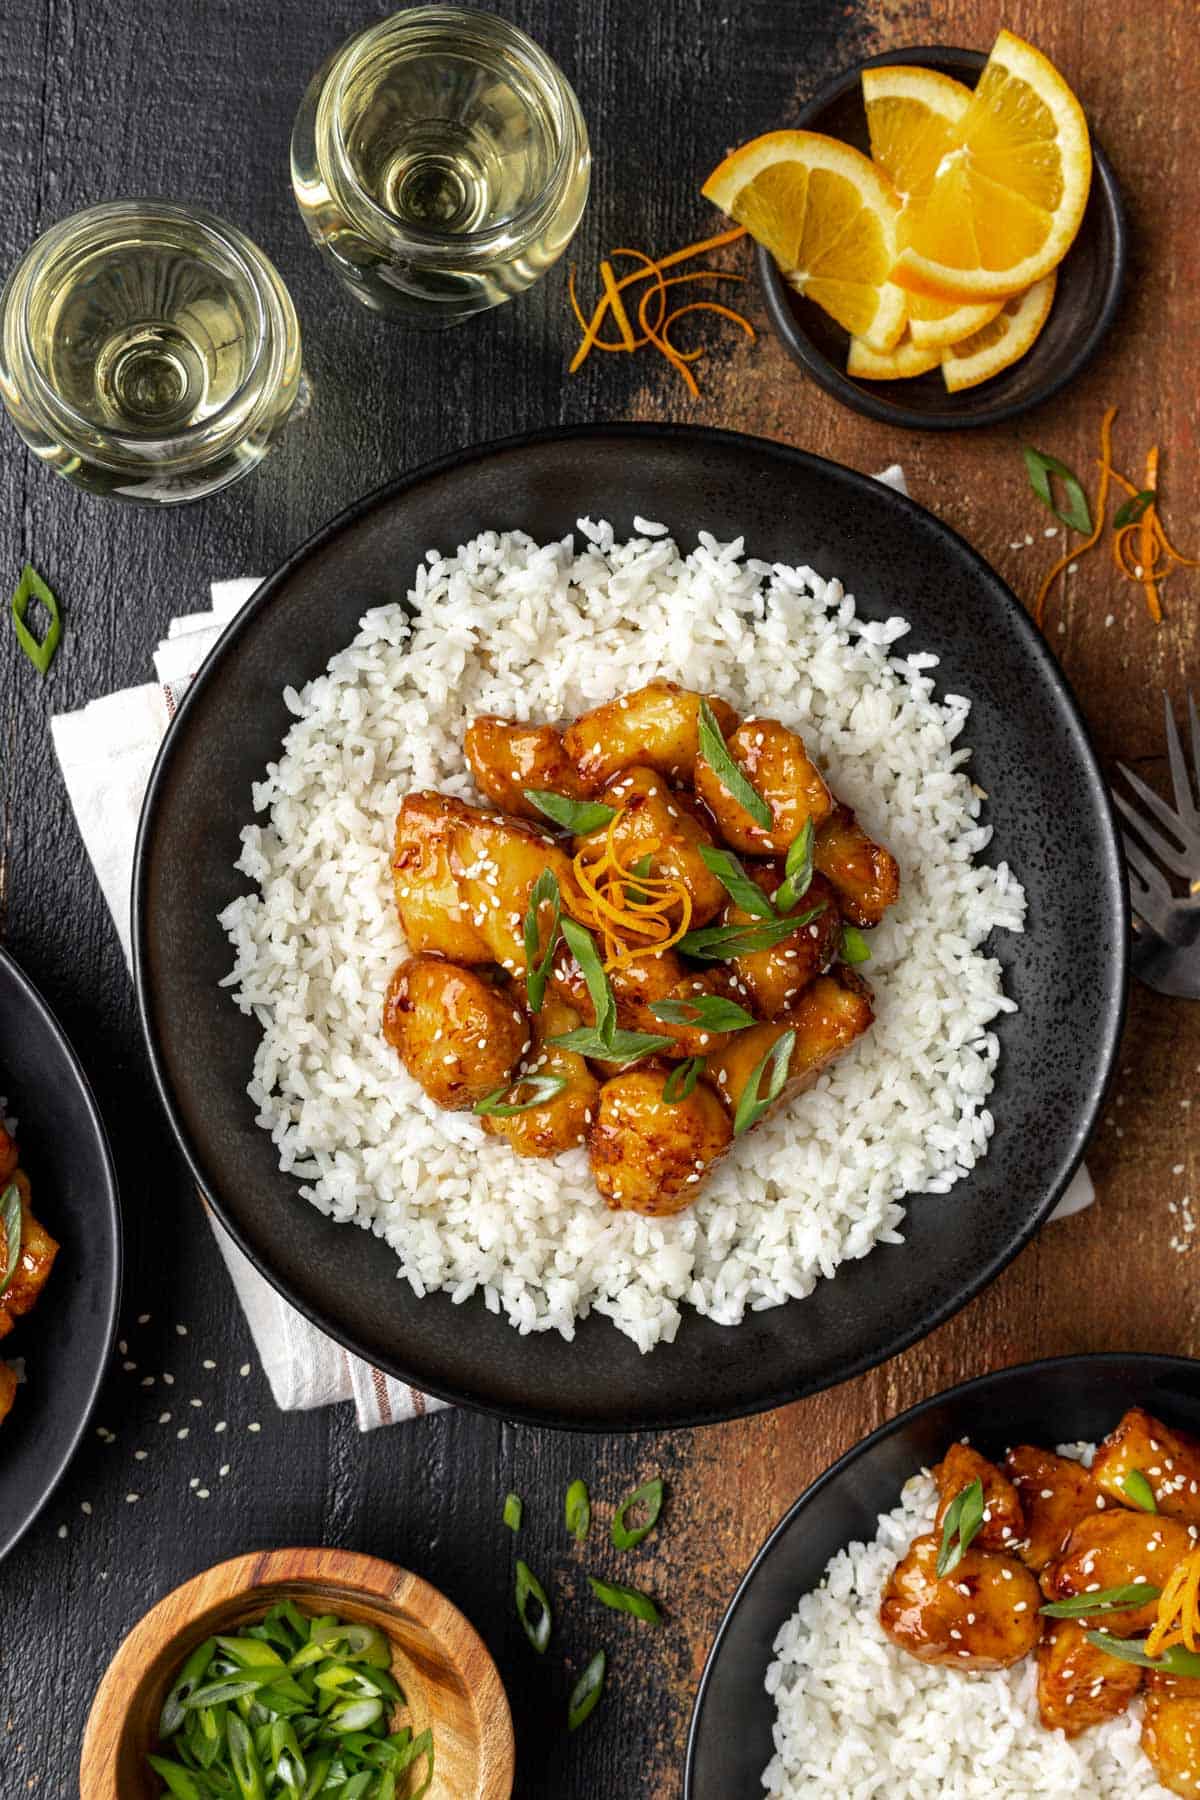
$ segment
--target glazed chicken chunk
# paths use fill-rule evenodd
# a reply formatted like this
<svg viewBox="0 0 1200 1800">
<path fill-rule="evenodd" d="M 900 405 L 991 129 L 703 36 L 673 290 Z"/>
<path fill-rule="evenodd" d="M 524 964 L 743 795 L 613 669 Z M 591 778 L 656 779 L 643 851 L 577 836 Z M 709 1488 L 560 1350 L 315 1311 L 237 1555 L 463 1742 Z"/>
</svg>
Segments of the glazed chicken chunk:
<svg viewBox="0 0 1200 1800">
<path fill-rule="evenodd" d="M 1016 1558 L 970 1547 L 955 1568 L 941 1579 L 936 1573 L 941 1538 L 927 1534 L 917 1538 L 894 1571 L 881 1602 L 880 1621 L 889 1639 L 920 1661 L 966 1669 L 1003 1669 L 1019 1661 L 1035 1648 L 1040 1634 L 1038 1587 L 1031 1573 Z"/>
<path fill-rule="evenodd" d="M 834 807 L 830 791 L 808 755 L 802 738 L 776 720 L 754 719 L 745 721 L 727 740 L 728 752 L 771 812 L 770 828 L 761 827 L 723 785 L 717 772 L 700 756 L 695 763 L 696 794 L 712 814 L 726 843 L 739 853 L 784 855 L 809 819 L 818 828 Z"/>
<path fill-rule="evenodd" d="M 1051 1601 L 1065 1600 L 1089 1592 L 1147 1582 L 1162 1590 L 1176 1565 L 1197 1546 L 1187 1527 L 1175 1519 L 1115 1508 L 1086 1516 L 1072 1531 L 1063 1554 L 1047 1566 L 1042 1575 L 1042 1589 Z M 1104 1629 L 1116 1636 L 1129 1637 L 1151 1629 L 1158 1610 L 1153 1600 L 1141 1606 L 1104 1614 Z"/>
<path fill-rule="evenodd" d="M 1118 1504 L 1130 1504 L 1124 1483 L 1135 1469 L 1147 1479 L 1160 1513 L 1200 1524 L 1200 1442 L 1185 1433 L 1172 1430 L 1140 1407 L 1131 1408 L 1098 1448 L 1093 1465 L 1093 1475 L 1100 1489 Z"/>
<path fill-rule="evenodd" d="M 392 866 L 395 897 L 401 925 L 411 951 L 433 951 L 463 964 L 498 963 L 514 975 L 524 972 L 523 923 L 533 887 L 546 868 L 555 874 L 562 894 L 569 899 L 576 891 L 569 858 L 554 842 L 529 825 L 437 793 L 419 792 L 405 798 L 397 818 Z"/>
<path fill-rule="evenodd" d="M 841 1055 L 870 1027 L 873 1017 L 869 987 L 852 971 L 839 964 L 829 975 L 818 977 L 790 1011 L 773 1021 L 732 1034 L 724 1049 L 709 1056 L 705 1070 L 728 1108 L 733 1112 L 756 1069 L 786 1031 L 795 1031 L 795 1041 L 789 1058 L 787 1078 L 775 1104 L 783 1105 L 815 1084 L 821 1072 Z"/>
<path fill-rule="evenodd" d="M 814 866 L 837 890 L 841 912 L 853 925 L 870 928 L 878 925 L 899 894 L 899 868 L 893 856 L 885 849 L 871 840 L 858 824 L 855 813 L 839 804 L 817 829 L 814 841 Z"/>
<path fill-rule="evenodd" d="M 702 696 L 666 680 L 658 680 L 585 713 L 564 734 L 564 746 L 588 792 L 596 792 L 617 773 L 636 764 L 650 768 L 675 783 L 690 782 L 699 749 L 698 719 Z M 737 716 L 723 700 L 708 695 L 708 703 L 724 735 L 736 729 Z"/>
<path fill-rule="evenodd" d="M 947 1513 L 957 1496 L 978 1478 L 982 1483 L 984 1499 L 983 1521 L 974 1541 L 980 1548 L 1015 1553 L 1024 1535 L 1024 1514 L 1016 1489 L 998 1467 L 965 1443 L 954 1443 L 932 1472 L 939 1491 L 939 1505 L 933 1532 L 940 1538 Z"/>
<path fill-rule="evenodd" d="M 730 964 L 735 995 L 759 1017 L 773 1020 L 797 1002 L 803 991 L 827 969 L 836 956 L 841 940 L 842 923 L 834 890 L 822 876 L 814 875 L 807 892 L 790 912 L 797 914 L 816 913 L 810 922 L 782 942 L 732 958 Z M 785 877 L 782 861 L 750 866 L 746 871 L 768 896 L 774 894 Z M 721 915 L 721 924 L 752 926 L 755 916 L 730 902 Z"/>
<path fill-rule="evenodd" d="M 671 1104 L 662 1097 L 669 1072 L 658 1068 L 638 1068 L 607 1081 L 601 1089 L 598 1113 L 588 1142 L 595 1181 L 609 1208 L 657 1216 L 675 1213 L 690 1205 L 707 1170 L 728 1148 L 732 1140 L 732 1125 L 718 1097 L 703 1081 L 698 1082 L 690 1095 Z"/>
<path fill-rule="evenodd" d="M 524 724 L 492 715 L 479 715 L 467 729 L 463 748 L 476 785 L 488 801 L 512 816 L 545 824 L 545 813 L 524 798 L 526 790 L 555 793 L 569 799 L 582 799 L 584 790 L 574 765 L 564 750 L 562 735 L 557 726 Z"/>
<path fill-rule="evenodd" d="M 20 1196 L 22 1222 L 19 1254 L 16 1269 L 8 1285 L 0 1294 L 0 1339 L 13 1329 L 17 1319 L 30 1312 L 36 1304 L 49 1278 L 59 1245 L 38 1221 L 31 1210 L 29 1180 L 21 1169 L 13 1168 L 3 1186 L 15 1184 Z M 0 1228 L 0 1244 L 4 1233 Z"/>
<path fill-rule="evenodd" d="M 1080 1463 L 1032 1445 L 1018 1445 L 1008 1451 L 1003 1468 L 1020 1497 L 1025 1519 L 1025 1538 L 1018 1551 L 1028 1566 L 1036 1572 L 1061 1555 L 1074 1527 L 1089 1514 L 1104 1509 L 1105 1500 L 1091 1474 Z"/>
<path fill-rule="evenodd" d="M 624 865 L 632 865 L 645 851 L 650 857 L 649 876 L 674 875 L 684 884 L 691 902 L 691 927 L 707 924 L 722 909 L 727 898 L 726 889 L 706 865 L 700 851 L 714 847 L 711 834 L 690 810 L 683 808 L 661 774 L 644 766 L 633 766 L 614 776 L 598 795 L 602 803 L 620 811 L 612 839 Z M 586 850 L 591 857 L 600 855 L 608 830 L 604 829 L 575 839 L 574 850 Z"/>
<path fill-rule="evenodd" d="M 467 1109 L 506 1083 L 519 1059 L 532 1047 L 528 1016 L 512 994 L 486 974 L 428 953 L 409 958 L 395 971 L 385 1001 L 383 1028 L 385 1038 L 397 1051 L 404 1066 L 431 1099 L 445 1110 Z"/>
<path fill-rule="evenodd" d="M 1200 1680 L 1152 1671 L 1146 1674 L 1141 1746 L 1155 1769 L 1159 1782 L 1171 1792 L 1194 1800 L 1200 1792 Z"/>
<path fill-rule="evenodd" d="M 1073 1620 L 1052 1620 L 1047 1623 L 1037 1654 L 1037 1687 L 1039 1715 L 1046 1730 L 1062 1730 L 1069 1739 L 1124 1712 L 1141 1685 L 1143 1671 L 1137 1665 L 1120 1660 L 1088 1642 L 1089 1623 Z"/>
<path fill-rule="evenodd" d="M 521 1083 L 525 1076 L 558 1078 L 566 1085 L 537 1105 L 509 1115 L 488 1114 L 481 1117 L 483 1132 L 505 1138 L 518 1156 L 547 1158 L 584 1144 L 596 1112 L 601 1087 L 584 1057 L 546 1040 L 567 1034 L 580 1025 L 580 1015 L 549 992 L 533 1022 L 533 1046 L 515 1077 L 509 1098 L 518 1102 L 535 1096 Z"/>
</svg>

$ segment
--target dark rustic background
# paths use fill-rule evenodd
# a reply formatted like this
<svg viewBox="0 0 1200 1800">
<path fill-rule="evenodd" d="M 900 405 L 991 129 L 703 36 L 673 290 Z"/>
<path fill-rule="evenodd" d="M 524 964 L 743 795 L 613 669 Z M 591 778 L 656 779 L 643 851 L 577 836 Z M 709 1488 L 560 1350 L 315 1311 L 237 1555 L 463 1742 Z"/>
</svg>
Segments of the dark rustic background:
<svg viewBox="0 0 1200 1800">
<path fill-rule="evenodd" d="M 315 405 L 260 474 L 207 504 L 160 515 L 90 501 L 42 471 L 5 424 L 0 430 L 0 588 L 31 558 L 65 601 L 68 635 L 48 681 L 40 682 L 0 629 L 0 935 L 57 1008 L 96 1086 L 121 1174 L 129 1251 L 122 1339 L 92 1435 L 43 1519 L 0 1573 L 0 1790 L 62 1797 L 74 1792 L 79 1737 L 96 1680 L 123 1633 L 162 1590 L 224 1556 L 269 1544 L 342 1543 L 411 1564 L 465 1607 L 495 1652 L 515 1707 L 521 1796 L 676 1796 L 693 1687 L 720 1613 L 751 1553 L 788 1503 L 834 1456 L 892 1411 L 962 1376 L 1046 1352 L 1117 1348 L 1196 1350 L 1200 1293 L 1185 1197 L 1197 1175 L 1189 1111 L 1200 1063 L 1200 1010 L 1135 993 L 1117 1089 L 1088 1160 L 1101 1197 L 1094 1212 L 1048 1230 L 976 1304 L 905 1357 L 828 1395 L 748 1423 L 642 1439 L 569 1439 L 456 1412 L 360 1438 L 348 1408 L 300 1417 L 275 1414 L 223 1270 L 155 1104 L 118 942 L 84 859 L 50 750 L 47 716 L 148 676 L 152 649 L 172 615 L 202 605 L 213 577 L 267 570 L 338 509 L 387 477 L 460 446 L 557 421 L 635 418 L 695 419 L 775 436 L 868 470 L 902 457 L 914 494 L 966 534 L 1027 599 L 1051 550 L 1016 453 L 1026 438 L 1088 472 L 1102 406 L 1118 402 L 1117 450 L 1132 471 L 1152 438 L 1163 446 L 1165 511 L 1181 539 L 1196 538 L 1200 144 L 1194 6 L 1170 0 L 1098 14 L 1087 0 L 914 0 L 500 0 L 560 61 L 578 88 L 596 151 L 593 195 L 575 250 L 585 271 L 615 241 L 666 250 L 713 225 L 697 185 L 729 144 L 789 120 L 797 104 L 843 65 L 884 47 L 939 41 L 986 48 L 1001 23 L 1037 40 L 1075 84 L 1122 180 L 1135 234 L 1130 293 L 1109 347 L 1075 390 L 1020 425 L 958 439 L 893 435 L 844 411 L 802 379 L 769 336 L 713 357 L 700 403 L 691 403 L 664 366 L 602 356 L 566 379 L 571 337 L 561 269 L 519 303 L 432 339 L 387 326 L 342 299 L 308 247 L 287 187 L 289 123 L 309 74 L 333 45 L 384 7 L 367 0 L 170 0 L 8 0 L 0 12 L 0 258 L 6 268 L 43 227 L 87 202 L 143 192 L 200 200 L 243 227 L 276 259 L 298 302 Z M 1200 577 L 1173 577 L 1160 630 L 1099 555 L 1084 565 L 1049 628 L 1106 759 L 1160 769 L 1160 692 L 1195 679 Z M 562 1490 L 578 1474 L 609 1502 L 657 1468 L 670 1479 L 670 1507 L 641 1564 L 669 1617 L 657 1633 L 568 1604 L 581 1579 L 560 1527 Z M 604 1710 L 571 1742 L 562 1728 L 567 1677 L 557 1656 L 537 1662 L 513 1617 L 501 1499 L 511 1485 L 526 1495 L 530 1562 L 559 1586 L 563 1650 L 577 1658 L 603 1640 L 614 1657 Z"/>
</svg>

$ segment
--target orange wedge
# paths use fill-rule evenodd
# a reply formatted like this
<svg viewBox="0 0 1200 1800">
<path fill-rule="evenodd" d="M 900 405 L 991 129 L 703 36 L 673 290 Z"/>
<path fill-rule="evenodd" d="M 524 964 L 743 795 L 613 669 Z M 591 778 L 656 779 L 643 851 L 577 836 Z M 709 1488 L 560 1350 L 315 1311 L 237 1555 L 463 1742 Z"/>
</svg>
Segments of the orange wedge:
<svg viewBox="0 0 1200 1800">
<path fill-rule="evenodd" d="M 929 192 L 942 162 L 958 148 L 958 128 L 972 101 L 972 90 L 942 73 L 918 66 L 888 65 L 864 70 L 862 85 L 872 156 L 895 186 L 903 204 L 898 234 L 901 248 L 907 243 L 907 221 Z M 1000 311 L 1000 300 L 978 303 L 939 300 L 913 293 L 908 302 L 908 330 L 913 346 L 935 347 L 954 344 L 985 326 Z"/>
<path fill-rule="evenodd" d="M 905 325 L 906 297 L 888 278 L 899 248 L 895 230 L 901 206 L 891 182 L 869 159 L 848 145 L 817 133 L 786 130 L 765 134 L 730 154 L 705 182 L 702 192 L 769 249 L 789 282 L 875 351 L 888 351 L 899 341 Z"/>
<path fill-rule="evenodd" d="M 1092 162 L 1087 123 L 1076 96 L 1044 54 L 1007 31 L 1001 32 L 965 113 L 953 128 L 955 145 L 941 157 L 926 192 L 911 206 L 893 279 L 909 291 L 936 299 L 972 302 L 1006 299 L 1034 285 L 1058 265 L 1073 241 L 1082 219 L 1090 186 Z"/>
<path fill-rule="evenodd" d="M 943 376 L 948 390 L 954 392 L 976 385 L 1008 367 L 1026 353 L 1039 335 L 1051 308 L 1057 277 L 1052 272 L 1021 295 L 1010 298 L 992 321 L 964 341 L 941 352 Z"/>
<path fill-rule="evenodd" d="M 907 332 L 895 347 L 886 352 L 875 352 L 861 339 L 852 337 L 847 360 L 847 373 L 854 377 L 876 380 L 902 379 L 921 375 L 939 366 L 944 352 L 938 348 L 923 348 L 915 344 Z"/>
</svg>

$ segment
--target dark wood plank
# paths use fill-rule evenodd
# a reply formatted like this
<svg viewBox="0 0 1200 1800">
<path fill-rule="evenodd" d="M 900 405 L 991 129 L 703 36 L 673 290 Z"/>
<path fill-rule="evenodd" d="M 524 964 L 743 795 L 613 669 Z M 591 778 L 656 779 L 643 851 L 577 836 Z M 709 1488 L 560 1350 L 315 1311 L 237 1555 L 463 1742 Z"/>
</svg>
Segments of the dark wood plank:
<svg viewBox="0 0 1200 1800">
<path fill-rule="evenodd" d="M 1032 440 L 1086 470 L 1105 403 L 1119 403 L 1118 448 L 1133 473 L 1152 437 L 1162 445 L 1170 518 L 1197 517 L 1197 353 L 1190 335 L 1200 256 L 1190 225 L 1200 199 L 1199 88 L 1186 8 L 1169 1 L 1098 26 L 1082 0 L 1047 9 L 1027 0 L 927 0 L 916 10 L 889 0 L 765 0 L 714 8 L 689 0 L 650 10 L 627 0 L 517 0 L 508 10 L 555 54 L 577 83 L 597 151 L 593 196 L 575 251 L 586 271 L 614 241 L 668 248 L 710 225 L 697 186 L 726 145 L 788 120 L 798 102 L 843 64 L 881 47 L 940 40 L 986 47 L 1002 22 L 1035 38 L 1075 81 L 1124 183 L 1136 226 L 1135 277 L 1117 336 L 1075 391 L 1016 426 L 957 440 L 893 434 L 843 411 L 802 379 L 770 336 L 714 355 L 695 403 L 661 366 L 597 356 L 570 382 L 562 270 L 518 305 L 432 339 L 388 328 L 340 300 L 309 251 L 286 186 L 287 143 L 293 109 L 313 67 L 364 15 L 350 0 L 246 8 L 234 0 L 187 0 L 150 12 L 133 0 L 33 0 L 0 16 L 0 193 L 7 263 L 49 221 L 101 195 L 154 191 L 201 199 L 247 228 L 277 260 L 298 301 L 315 399 L 312 413 L 253 481 L 204 506 L 161 516 L 92 503 L 41 472 L 7 428 L 0 472 L 0 572 L 33 558 L 68 604 L 68 645 L 42 684 L 0 631 L 0 933 L 59 1009 L 96 1083 L 123 1176 L 129 1242 L 124 1341 L 96 1418 L 116 1439 L 91 1438 L 41 1523 L 0 1573 L 5 1656 L 6 1790 L 70 1793 L 79 1738 L 97 1676 L 125 1629 L 164 1588 L 223 1556 L 270 1544 L 328 1541 L 408 1561 L 465 1607 L 497 1655 L 516 1710 L 521 1795 L 677 1795 L 693 1685 L 721 1612 L 745 1564 L 778 1515 L 833 1457 L 895 1410 L 969 1373 L 1055 1351 L 1108 1347 L 1197 1349 L 1195 1251 L 1170 1249 L 1196 1168 L 1188 1108 L 1200 1063 L 1200 1012 L 1135 993 L 1117 1090 L 1088 1160 L 1101 1197 L 1092 1214 L 1048 1229 L 979 1301 L 906 1356 L 830 1394 L 754 1421 L 651 1439 L 563 1439 L 454 1413 L 361 1439 L 345 1410 L 300 1417 L 275 1414 L 232 1293 L 154 1104 L 120 952 L 81 851 L 48 746 L 47 715 L 144 676 L 169 616 L 195 606 L 213 577 L 267 568 L 369 485 L 456 446 L 564 419 L 689 417 L 787 440 L 868 470 L 900 456 L 915 494 L 969 537 L 1028 600 L 1053 547 L 1026 490 L 1018 443 Z M 1197 578 L 1167 584 L 1167 622 L 1157 631 L 1099 555 L 1082 565 L 1050 627 L 1108 763 L 1119 755 L 1161 769 L 1158 688 L 1179 696 L 1196 663 Z M 669 1623 L 653 1637 L 581 1604 L 583 1562 L 559 1522 L 565 1483 L 580 1473 L 607 1507 L 655 1467 L 672 1483 L 665 1528 L 638 1558 L 648 1584 L 667 1597 Z M 560 1730 L 568 1670 L 532 1656 L 508 1603 L 512 1544 L 498 1517 L 510 1485 L 527 1496 L 527 1557 L 554 1586 L 568 1663 L 606 1643 L 615 1667 L 605 1711 L 574 1741 Z"/>
</svg>

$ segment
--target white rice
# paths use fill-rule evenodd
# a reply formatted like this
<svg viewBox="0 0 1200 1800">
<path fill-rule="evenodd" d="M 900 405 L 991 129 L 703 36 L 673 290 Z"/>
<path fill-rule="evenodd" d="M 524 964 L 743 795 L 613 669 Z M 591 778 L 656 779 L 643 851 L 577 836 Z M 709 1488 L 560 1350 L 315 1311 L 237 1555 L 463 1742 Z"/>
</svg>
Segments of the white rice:
<svg viewBox="0 0 1200 1800">
<path fill-rule="evenodd" d="M 906 1483 L 899 1506 L 879 1518 L 878 1534 L 871 1544 L 855 1542 L 831 1559 L 820 1587 L 805 1596 L 776 1638 L 765 1686 L 776 1702 L 775 1753 L 762 1778 L 771 1800 L 1050 1800 L 1078 1796 L 1107 1800 L 1172 1800 L 1140 1748 L 1141 1705 L 1136 1699 L 1126 1713 L 1068 1741 L 1060 1731 L 1048 1732 L 1037 1720 L 1035 1657 L 1002 1672 L 970 1673 L 922 1664 L 889 1642 L 879 1623 L 878 1606 L 892 1571 L 915 1537 L 932 1529 L 937 1493 L 927 1470 Z M 1061 1454 L 1078 1454 L 1091 1446 L 1058 1446 Z"/>
<path fill-rule="evenodd" d="M 985 1152 L 994 1124 L 986 1105 L 999 1049 L 989 1021 L 1007 1009 L 998 964 L 979 949 L 993 929 L 1022 930 L 1024 894 L 1010 870 L 977 862 L 990 837 L 958 741 L 970 707 L 966 697 L 934 695 L 931 654 L 895 655 L 905 621 L 859 622 L 852 598 L 808 569 L 764 565 L 706 534 L 685 558 L 661 525 L 639 521 L 643 535 L 617 545 L 609 525 L 581 519 L 577 539 L 539 546 L 521 533 L 485 533 L 450 557 L 430 550 L 409 594 L 412 619 L 399 603 L 372 610 L 324 675 L 284 697 L 297 720 L 252 798 L 262 822 L 246 826 L 238 867 L 261 891 L 237 899 L 220 914 L 237 956 L 226 983 L 263 1029 L 248 1091 L 301 1193 L 325 1214 L 383 1236 L 417 1294 L 445 1288 L 458 1302 L 477 1292 L 521 1332 L 555 1329 L 566 1335 L 594 1307 L 645 1350 L 674 1337 L 685 1302 L 725 1325 L 798 1296 L 881 1241 L 898 1242 L 907 1193 L 946 1194 Z M 467 1115 L 442 1113 L 405 1073 L 379 1031 L 385 986 L 406 949 L 392 903 L 389 861 L 395 814 L 407 791 L 425 786 L 477 800 L 463 757 L 463 732 L 478 711 L 560 721 L 660 675 L 720 694 L 742 713 L 774 716 L 799 729 L 836 790 L 900 860 L 903 897 L 873 938 L 874 1029 L 808 1094 L 737 1144 L 683 1216 L 653 1220 L 605 1209 L 581 1149 L 544 1163 L 520 1159 Z"/>
</svg>

